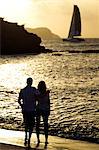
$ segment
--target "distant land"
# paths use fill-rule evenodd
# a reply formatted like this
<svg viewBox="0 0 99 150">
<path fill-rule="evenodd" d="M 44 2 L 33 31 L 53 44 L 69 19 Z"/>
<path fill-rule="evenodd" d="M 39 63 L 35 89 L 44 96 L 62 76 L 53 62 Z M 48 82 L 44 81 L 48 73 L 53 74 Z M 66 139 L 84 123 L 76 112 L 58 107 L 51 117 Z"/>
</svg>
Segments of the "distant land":
<svg viewBox="0 0 99 150">
<path fill-rule="evenodd" d="M 36 28 L 26 28 L 27 31 L 31 33 L 36 34 L 43 40 L 49 40 L 52 39 L 50 40 L 57 39 L 61 39 L 59 36 L 53 33 L 52 32 L 51 30 L 45 27 L 40 27 Z"/>
</svg>

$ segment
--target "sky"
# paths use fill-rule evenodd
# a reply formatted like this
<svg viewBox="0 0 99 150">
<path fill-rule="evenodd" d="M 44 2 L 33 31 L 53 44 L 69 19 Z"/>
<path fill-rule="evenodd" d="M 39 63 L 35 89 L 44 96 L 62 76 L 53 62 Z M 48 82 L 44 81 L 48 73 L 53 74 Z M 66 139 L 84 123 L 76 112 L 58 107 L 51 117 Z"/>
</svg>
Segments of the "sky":
<svg viewBox="0 0 99 150">
<path fill-rule="evenodd" d="M 84 37 L 99 38 L 99 0 L 0 0 L 0 17 L 4 17 L 4 21 L 5 20 L 13 22 L 17 22 L 20 25 L 24 24 L 26 28 L 27 27 L 35 28 L 38 27 L 46 27 L 50 29 L 53 33 L 57 34 L 61 37 L 67 37 L 68 35 L 71 19 L 73 11 L 73 5 L 76 4 L 80 8 L 82 27 L 82 37 Z"/>
</svg>

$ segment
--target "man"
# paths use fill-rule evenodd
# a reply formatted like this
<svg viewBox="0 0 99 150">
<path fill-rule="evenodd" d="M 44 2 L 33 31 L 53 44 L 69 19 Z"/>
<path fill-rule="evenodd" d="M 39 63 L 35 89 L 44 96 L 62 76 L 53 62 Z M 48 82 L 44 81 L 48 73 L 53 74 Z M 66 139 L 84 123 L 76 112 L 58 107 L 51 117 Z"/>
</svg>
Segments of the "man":
<svg viewBox="0 0 99 150">
<path fill-rule="evenodd" d="M 18 102 L 20 105 L 22 109 L 23 116 L 25 127 L 25 139 L 24 144 L 26 147 L 27 143 L 29 148 L 30 146 L 30 141 L 33 129 L 35 122 L 35 117 L 36 101 L 36 93 L 37 91 L 35 87 L 32 87 L 33 78 L 32 80 L 32 78 L 28 78 L 27 81 L 27 86 L 23 89 L 21 89 L 19 95 Z M 26 134 L 30 133 L 29 134 L 29 135 Z"/>
</svg>

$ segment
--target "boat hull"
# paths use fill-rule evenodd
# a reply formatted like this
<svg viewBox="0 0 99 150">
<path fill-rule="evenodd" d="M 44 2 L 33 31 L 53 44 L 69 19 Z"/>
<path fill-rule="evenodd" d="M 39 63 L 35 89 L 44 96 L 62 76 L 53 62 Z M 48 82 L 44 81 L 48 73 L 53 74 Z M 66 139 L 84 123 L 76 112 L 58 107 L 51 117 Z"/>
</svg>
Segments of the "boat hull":
<svg viewBox="0 0 99 150">
<path fill-rule="evenodd" d="M 78 42 L 82 42 L 86 41 L 82 38 L 66 38 L 68 39 L 63 39 L 63 41 L 70 42 L 74 42 L 74 43 Z"/>
</svg>

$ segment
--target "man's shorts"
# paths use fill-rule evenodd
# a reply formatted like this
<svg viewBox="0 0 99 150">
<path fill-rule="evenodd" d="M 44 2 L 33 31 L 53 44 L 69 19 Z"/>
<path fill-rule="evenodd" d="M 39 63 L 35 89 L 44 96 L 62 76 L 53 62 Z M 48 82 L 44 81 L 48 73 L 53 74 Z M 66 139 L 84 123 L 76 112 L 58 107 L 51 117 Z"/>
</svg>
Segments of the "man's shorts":
<svg viewBox="0 0 99 150">
<path fill-rule="evenodd" d="M 23 115 L 24 123 L 27 127 L 33 127 L 35 124 L 35 112 L 33 111 L 23 111 Z"/>
</svg>

